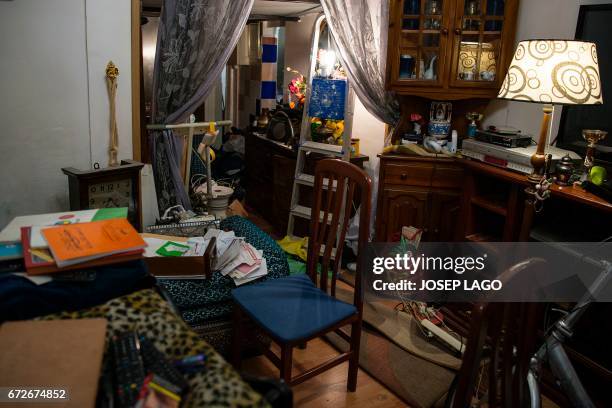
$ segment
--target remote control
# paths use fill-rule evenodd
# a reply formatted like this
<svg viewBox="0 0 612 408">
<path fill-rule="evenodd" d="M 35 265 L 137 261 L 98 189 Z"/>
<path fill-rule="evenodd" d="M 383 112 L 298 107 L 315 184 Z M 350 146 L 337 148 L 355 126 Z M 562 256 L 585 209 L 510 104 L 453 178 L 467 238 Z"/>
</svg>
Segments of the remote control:
<svg viewBox="0 0 612 408">
<path fill-rule="evenodd" d="M 170 362 L 164 354 L 156 348 L 152 341 L 143 335 L 142 334 L 139 338 L 141 346 L 141 353 L 146 373 L 148 374 L 152 373 L 159 377 L 160 377 L 180 389 L 180 393 L 187 391 L 188 383 L 181 374 Z"/>
<path fill-rule="evenodd" d="M 145 377 L 145 372 L 143 362 L 141 358 L 139 340 L 135 332 L 127 332 L 117 336 L 113 336 L 111 344 L 115 374 L 115 392 L 120 406 L 125 407 L 132 407 L 136 402 Z"/>
</svg>

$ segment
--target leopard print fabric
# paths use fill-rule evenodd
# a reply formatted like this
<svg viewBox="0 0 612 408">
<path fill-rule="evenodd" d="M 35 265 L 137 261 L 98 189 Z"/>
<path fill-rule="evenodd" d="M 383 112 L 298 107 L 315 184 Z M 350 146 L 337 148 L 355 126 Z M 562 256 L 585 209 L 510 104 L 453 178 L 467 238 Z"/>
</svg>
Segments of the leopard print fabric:
<svg viewBox="0 0 612 408">
<path fill-rule="evenodd" d="M 115 334 L 131 330 L 135 330 L 151 339 L 157 348 L 170 359 L 180 359 L 190 355 L 203 353 L 207 356 L 206 371 L 187 377 L 190 387 L 190 391 L 181 406 L 186 407 L 268 407 L 268 403 L 247 384 L 243 381 L 239 375 L 211 346 L 201 339 L 180 317 L 173 313 L 169 305 L 153 290 L 147 289 L 114 299 L 104 304 L 92 308 L 74 312 L 65 312 L 40 318 L 48 320 L 55 319 L 104 318 L 108 319 L 107 342 Z"/>
</svg>

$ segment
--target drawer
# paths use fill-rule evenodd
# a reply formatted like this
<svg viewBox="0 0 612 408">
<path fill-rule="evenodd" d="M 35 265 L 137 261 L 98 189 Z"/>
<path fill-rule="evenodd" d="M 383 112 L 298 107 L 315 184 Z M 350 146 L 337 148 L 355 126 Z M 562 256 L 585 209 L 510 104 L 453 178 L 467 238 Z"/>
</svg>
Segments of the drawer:
<svg viewBox="0 0 612 408">
<path fill-rule="evenodd" d="M 463 181 L 463 170 L 459 167 L 447 163 L 425 162 L 414 162 L 396 163 L 384 163 L 384 183 L 392 185 L 407 185 L 416 186 L 450 188 L 457 189 L 462 187 Z"/>
</svg>

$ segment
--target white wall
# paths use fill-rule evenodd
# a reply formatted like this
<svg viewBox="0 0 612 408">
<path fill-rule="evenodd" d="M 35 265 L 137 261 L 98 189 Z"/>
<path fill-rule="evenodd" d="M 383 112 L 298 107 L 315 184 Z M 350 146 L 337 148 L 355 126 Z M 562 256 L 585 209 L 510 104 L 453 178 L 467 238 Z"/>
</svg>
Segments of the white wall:
<svg viewBox="0 0 612 408">
<path fill-rule="evenodd" d="M 381 153 L 384 146 L 385 124 L 368 112 L 357 96 L 355 96 L 355 101 L 352 132 L 352 138 L 360 138 L 360 153 L 369 156 L 369 160 L 366 164 L 365 167 L 370 176 L 377 179 L 378 177 L 378 167 L 379 161 L 377 154 Z"/>
<path fill-rule="evenodd" d="M 597 4 L 606 3 L 606 0 L 521 0 L 519 9 L 516 41 L 531 39 L 574 39 L 579 9 L 581 4 Z M 485 113 L 484 126 L 495 124 L 503 124 L 513 126 L 533 135 L 537 141 L 542 114 L 542 105 L 529 103 L 493 100 Z M 561 109 L 558 105 L 555 110 L 550 132 L 553 138 L 557 135 L 559 126 Z"/>
<path fill-rule="evenodd" d="M 285 22 L 285 50 L 284 61 L 285 67 L 290 67 L 302 73 L 303 75 L 308 76 L 310 57 L 312 42 L 312 37 L 314 26 L 318 13 L 311 13 L 301 17 L 301 21 L 297 22 Z M 290 81 L 297 76 L 295 73 L 284 71 L 284 78 L 283 89 L 286 90 Z M 283 94 L 286 96 L 286 92 Z"/>
<path fill-rule="evenodd" d="M 105 69 L 108 62 L 112 60 L 119 70 L 116 111 L 119 139 L 119 159 L 133 158 L 132 143 L 131 65 L 131 0 L 86 0 L 86 27 L 90 118 L 92 163 L 98 162 L 104 168 L 108 163 L 109 129 L 109 101 L 105 75 Z"/>
<path fill-rule="evenodd" d="M 0 119 L 3 128 L 0 138 L 0 172 L 3 178 L 0 184 L 0 228 L 17 215 L 57 211 L 68 209 L 68 195 L 67 180 L 59 168 L 71 166 L 87 170 L 96 160 L 103 166 L 107 164 L 108 138 L 108 99 L 105 82 L 105 66 L 109 59 L 113 60 L 120 70 L 117 104 L 120 145 L 120 158 L 132 158 L 131 129 L 131 73 L 130 0 L 107 0 L 103 2 L 92 0 L 18 0 L 11 2 L 0 2 Z"/>
</svg>

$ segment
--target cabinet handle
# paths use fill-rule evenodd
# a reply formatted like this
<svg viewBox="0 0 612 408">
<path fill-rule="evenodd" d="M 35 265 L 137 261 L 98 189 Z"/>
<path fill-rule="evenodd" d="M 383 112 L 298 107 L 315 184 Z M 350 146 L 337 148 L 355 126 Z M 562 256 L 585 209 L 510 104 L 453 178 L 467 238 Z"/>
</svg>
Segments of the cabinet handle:
<svg viewBox="0 0 612 408">
<path fill-rule="evenodd" d="M 460 35 L 462 34 L 462 30 L 460 28 L 456 28 L 455 27 L 454 32 L 456 35 Z"/>
<path fill-rule="evenodd" d="M 442 29 L 441 27 L 440 33 L 444 35 L 447 35 L 449 31 L 448 30 L 447 28 L 443 27 Z"/>
<path fill-rule="evenodd" d="M 406 180 L 407 178 L 407 173 L 401 173 L 400 175 L 400 179 L 402 180 Z"/>
</svg>

